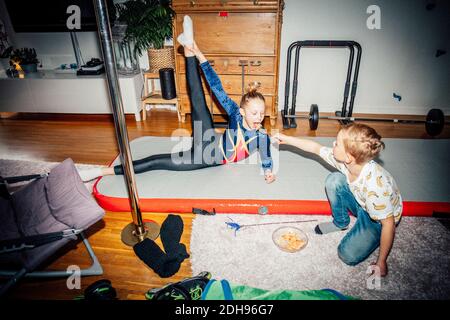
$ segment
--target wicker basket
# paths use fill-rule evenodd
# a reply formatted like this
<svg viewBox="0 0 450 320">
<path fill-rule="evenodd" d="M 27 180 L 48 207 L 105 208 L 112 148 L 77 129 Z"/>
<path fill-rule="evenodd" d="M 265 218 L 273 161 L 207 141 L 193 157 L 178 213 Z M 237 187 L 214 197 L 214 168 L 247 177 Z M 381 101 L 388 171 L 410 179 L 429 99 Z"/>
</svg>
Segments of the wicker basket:
<svg viewBox="0 0 450 320">
<path fill-rule="evenodd" d="M 172 46 L 170 46 L 160 49 L 148 49 L 149 67 L 149 72 L 154 73 L 158 73 L 160 69 L 165 68 L 174 68 L 174 50 Z"/>
</svg>

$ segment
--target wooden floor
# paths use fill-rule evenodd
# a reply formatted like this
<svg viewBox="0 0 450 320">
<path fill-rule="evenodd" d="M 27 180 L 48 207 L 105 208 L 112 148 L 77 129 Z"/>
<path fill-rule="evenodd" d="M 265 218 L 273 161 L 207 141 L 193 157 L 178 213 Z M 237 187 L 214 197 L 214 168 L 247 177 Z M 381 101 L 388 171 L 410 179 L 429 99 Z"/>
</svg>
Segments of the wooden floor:
<svg viewBox="0 0 450 320">
<path fill-rule="evenodd" d="M 59 162 L 69 157 L 77 163 L 100 164 L 108 164 L 118 153 L 112 117 L 108 116 L 65 115 L 46 115 L 2 114 L 0 121 L 0 158 Z M 104 219 L 89 229 L 88 238 L 104 269 L 104 276 L 82 278 L 80 290 L 68 290 L 65 279 L 45 280 L 24 280 L 10 293 L 10 297 L 32 299 L 71 299 L 80 294 L 90 283 L 103 278 L 110 279 L 117 290 L 119 299 L 144 299 L 144 294 L 148 289 L 162 286 L 170 282 L 175 282 L 192 275 L 189 258 L 184 261 L 179 272 L 171 278 L 162 279 L 137 258 L 131 248 L 124 245 L 120 239 L 121 230 L 131 221 L 130 213 L 107 212 Z M 175 112 L 164 110 L 150 110 L 146 122 L 136 122 L 133 116 L 127 116 L 127 123 L 129 139 L 150 135 L 154 136 L 191 135 L 189 117 L 184 125 L 179 123 Z M 429 139 L 422 124 L 397 124 L 386 122 L 369 122 L 384 138 L 406 138 Z M 82 242 L 62 250 L 46 267 L 52 269 L 64 269 L 69 265 L 88 266 L 90 262 Z M 318 131 L 310 131 L 306 120 L 299 120 L 297 129 L 286 130 L 285 133 L 296 136 L 336 136 L 339 126 L 338 122 L 331 120 L 321 120 Z M 181 241 L 189 248 L 193 214 L 181 214 L 184 222 L 184 232 Z M 143 218 L 153 220 L 161 225 L 167 214 L 151 213 L 144 213 Z M 281 130 L 281 120 L 272 128 L 267 118 L 264 125 L 268 131 Z M 444 131 L 438 138 L 450 138 L 450 128 L 446 127 Z M 417 116 L 407 116 L 403 118 L 422 119 Z M 161 244 L 158 238 L 156 243 Z"/>
</svg>

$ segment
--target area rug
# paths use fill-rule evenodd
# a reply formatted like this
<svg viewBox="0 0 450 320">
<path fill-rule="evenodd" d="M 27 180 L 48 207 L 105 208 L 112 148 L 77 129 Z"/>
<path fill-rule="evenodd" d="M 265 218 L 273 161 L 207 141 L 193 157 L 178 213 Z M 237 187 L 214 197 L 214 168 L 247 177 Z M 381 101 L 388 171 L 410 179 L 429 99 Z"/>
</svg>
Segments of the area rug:
<svg viewBox="0 0 450 320">
<path fill-rule="evenodd" d="M 365 261 L 355 267 L 346 266 L 337 256 L 337 246 L 347 231 L 325 235 L 316 235 L 313 230 L 318 222 L 329 221 L 330 217 L 307 215 L 259 215 L 226 214 L 213 216 L 197 216 L 193 221 L 190 246 L 193 275 L 205 270 L 211 272 L 214 278 L 225 279 L 233 283 L 265 289 L 311 290 L 329 288 L 337 290 L 345 294 L 363 299 L 450 299 L 450 231 L 435 218 L 415 217 L 404 217 L 397 229 L 394 245 L 388 260 L 389 274 L 379 282 L 374 278 L 369 277 L 368 270 L 370 263 L 376 261 L 378 254 L 378 249 Z M 306 220 L 317 219 L 317 222 L 284 224 L 301 228 L 307 235 L 310 240 L 304 249 L 296 253 L 283 252 L 275 246 L 272 240 L 272 232 L 282 225 L 270 225 L 242 228 L 236 232 L 226 226 L 225 222 L 236 222 L 242 225 L 251 224 Z M 351 227 L 356 222 L 352 216 Z"/>
<path fill-rule="evenodd" d="M 60 163 L 56 162 L 34 161 L 17 160 L 10 159 L 0 159 L 0 176 L 5 177 L 22 176 L 26 175 L 41 174 L 47 173 L 54 167 Z M 78 169 L 84 169 L 98 167 L 106 167 L 101 165 L 75 164 Z M 92 192 L 95 181 L 91 181 L 84 184 L 91 193 Z M 14 184 L 9 191 L 12 191 L 29 182 L 22 182 Z"/>
</svg>

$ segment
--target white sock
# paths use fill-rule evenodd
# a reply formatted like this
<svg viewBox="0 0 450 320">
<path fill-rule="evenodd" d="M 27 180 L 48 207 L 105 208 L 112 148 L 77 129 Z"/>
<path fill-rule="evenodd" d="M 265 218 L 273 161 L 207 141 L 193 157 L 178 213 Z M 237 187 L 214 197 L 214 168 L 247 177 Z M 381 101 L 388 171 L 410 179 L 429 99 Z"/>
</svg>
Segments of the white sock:
<svg viewBox="0 0 450 320">
<path fill-rule="evenodd" d="M 177 37 L 177 41 L 183 46 L 187 46 L 186 42 L 187 42 L 183 33 L 182 33 Z"/>
<path fill-rule="evenodd" d="M 184 16 L 183 27 L 183 33 L 180 34 L 177 38 L 177 40 L 181 45 L 186 46 L 192 46 L 193 44 L 194 39 L 193 34 L 193 26 L 192 19 L 187 15 Z"/>
<path fill-rule="evenodd" d="M 84 181 L 85 182 L 90 181 L 98 177 L 103 175 L 102 168 L 92 168 L 88 169 L 79 169 L 78 172 L 83 182 Z"/>
</svg>

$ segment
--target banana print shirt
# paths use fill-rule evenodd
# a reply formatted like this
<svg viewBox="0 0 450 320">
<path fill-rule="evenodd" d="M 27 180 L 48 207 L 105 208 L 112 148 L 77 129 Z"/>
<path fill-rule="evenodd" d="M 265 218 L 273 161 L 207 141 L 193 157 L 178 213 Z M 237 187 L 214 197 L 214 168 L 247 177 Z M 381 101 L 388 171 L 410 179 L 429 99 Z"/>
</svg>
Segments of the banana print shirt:
<svg viewBox="0 0 450 320">
<path fill-rule="evenodd" d="M 399 223 L 401 216 L 403 207 L 402 198 L 396 183 L 391 174 L 373 160 L 369 161 L 363 168 L 358 178 L 352 182 L 349 181 L 349 172 L 343 163 L 339 162 L 334 158 L 332 148 L 322 147 L 320 150 L 320 156 L 328 163 L 337 169 L 345 175 L 350 189 L 359 205 L 367 212 L 372 220 L 382 220 L 394 215 L 395 223 Z"/>
<path fill-rule="evenodd" d="M 268 170 L 272 170 L 273 164 L 270 149 L 270 139 L 264 129 L 254 130 L 247 130 L 243 125 L 243 118 L 239 111 L 239 107 L 225 92 L 221 83 L 220 79 L 208 61 L 204 61 L 200 66 L 211 89 L 218 101 L 227 113 L 229 117 L 229 122 L 228 127 L 222 135 L 220 149 L 224 159 L 222 163 L 237 162 L 246 158 L 255 151 L 259 149 L 259 153 L 261 160 L 261 165 L 264 171 Z"/>
</svg>

